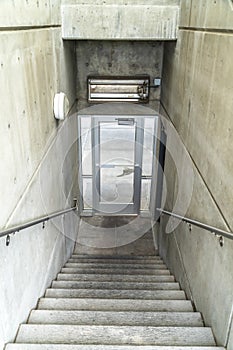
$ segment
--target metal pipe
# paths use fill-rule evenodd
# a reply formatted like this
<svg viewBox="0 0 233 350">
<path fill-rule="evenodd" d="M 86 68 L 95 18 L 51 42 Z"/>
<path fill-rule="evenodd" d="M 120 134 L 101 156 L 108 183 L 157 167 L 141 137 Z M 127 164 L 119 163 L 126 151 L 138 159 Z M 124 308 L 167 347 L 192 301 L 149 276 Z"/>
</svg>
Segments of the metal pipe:
<svg viewBox="0 0 233 350">
<path fill-rule="evenodd" d="M 0 238 L 10 235 L 10 234 L 18 232 L 25 229 L 45 222 L 50 220 L 54 218 L 68 213 L 77 209 L 76 204 L 74 207 L 53 213 L 37 219 L 32 220 L 24 224 L 21 224 L 2 231 L 0 233 Z"/>
<path fill-rule="evenodd" d="M 156 210 L 163 214 L 173 217 L 174 217 L 192 225 L 202 228 L 211 232 L 218 235 L 223 236 L 229 239 L 233 240 L 233 233 L 220 229 L 217 228 L 213 226 L 208 225 L 192 219 L 170 212 L 166 210 L 160 209 L 162 208 L 157 208 Z"/>
</svg>

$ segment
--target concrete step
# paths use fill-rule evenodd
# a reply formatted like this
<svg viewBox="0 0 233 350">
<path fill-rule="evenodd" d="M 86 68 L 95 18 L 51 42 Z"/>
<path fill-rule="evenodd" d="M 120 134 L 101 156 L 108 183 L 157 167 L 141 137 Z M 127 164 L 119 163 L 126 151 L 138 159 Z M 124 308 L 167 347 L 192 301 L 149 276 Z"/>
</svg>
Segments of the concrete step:
<svg viewBox="0 0 233 350">
<path fill-rule="evenodd" d="M 157 282 L 106 282 L 84 281 L 75 281 L 75 275 L 65 274 L 59 274 L 56 281 L 52 282 L 52 288 L 57 288 L 62 289 L 66 288 L 79 289 L 102 289 L 133 290 L 180 290 L 179 283 L 175 282 L 170 282 L 166 283 L 166 282 L 161 283 Z"/>
<path fill-rule="evenodd" d="M 28 323 L 33 324 L 42 324 L 85 325 L 108 325 L 131 326 L 192 326 L 201 327 L 203 324 L 200 313 L 194 312 L 131 312 L 97 311 L 75 311 L 71 310 L 65 311 L 61 310 L 33 310 L 31 313 Z"/>
<path fill-rule="evenodd" d="M 178 290 L 135 290 L 137 289 L 129 290 L 122 290 L 100 289 L 94 290 L 88 289 L 65 289 L 51 288 L 47 290 L 45 296 L 55 298 L 93 298 L 116 299 L 131 299 L 154 300 L 181 300 L 186 299 L 184 291 Z"/>
<path fill-rule="evenodd" d="M 160 259 L 162 258 L 158 255 L 97 255 L 99 254 L 95 255 L 89 254 L 91 255 L 85 254 L 79 254 L 76 253 L 72 254 L 72 258 L 73 257 L 81 259 L 106 259 L 111 260 L 109 259 L 118 260 L 153 260 Z"/>
<path fill-rule="evenodd" d="M 100 269 L 103 268 L 122 269 L 142 269 L 167 269 L 166 265 L 162 263 L 162 264 L 153 263 L 151 264 L 142 264 L 137 263 L 133 264 L 134 263 L 129 264 L 125 264 L 121 263 L 122 264 L 117 263 L 113 263 L 113 264 L 109 262 L 103 263 L 98 262 L 83 263 L 81 262 L 77 259 L 69 259 L 67 263 L 75 263 L 75 266 L 78 268 L 88 269 L 91 268 L 96 268 Z"/>
<path fill-rule="evenodd" d="M 110 311 L 138 311 L 171 312 L 192 312 L 193 308 L 191 302 L 188 300 L 144 300 L 143 302 L 139 299 L 102 299 L 94 298 L 96 299 L 86 298 L 73 299 L 71 298 L 57 298 L 56 292 L 62 293 L 58 290 L 53 290 L 55 293 L 51 293 L 51 290 L 48 290 L 50 298 L 40 298 L 38 305 L 38 309 L 47 310 L 75 310 Z M 54 294 L 55 297 L 53 299 L 51 294 Z"/>
<path fill-rule="evenodd" d="M 89 274 L 87 273 L 96 274 L 118 274 L 130 275 L 128 274 L 137 275 L 170 275 L 170 271 L 167 269 L 135 269 L 132 267 L 127 269 L 117 268 L 113 268 L 105 267 L 107 268 L 89 267 L 83 268 L 79 266 L 78 267 L 76 263 L 66 263 L 64 268 L 76 268 L 77 272 L 78 273 Z"/>
<path fill-rule="evenodd" d="M 73 256 L 58 275 L 57 280 L 52 283 L 52 288 L 47 289 L 45 297 L 40 299 L 37 310 L 32 311 L 27 324 L 21 325 L 16 338 L 16 343 L 7 345 L 5 350 L 215 350 L 224 350 L 215 346 L 215 342 L 211 329 L 203 326 L 201 314 L 193 311 L 192 303 L 187 299 L 184 292 L 158 256 L 90 256 L 73 254 Z"/>
<path fill-rule="evenodd" d="M 109 281 L 112 282 L 116 281 L 121 282 L 173 282 L 175 281 L 174 276 L 170 275 L 164 275 L 166 276 L 160 275 L 128 275 L 122 274 L 118 275 L 104 274 L 79 274 L 77 273 L 77 269 L 73 268 L 63 268 L 58 276 L 59 280 L 65 280 L 67 275 L 69 275 L 69 280 L 74 280 L 72 279 L 83 281 L 101 281 L 105 282 Z"/>
<path fill-rule="evenodd" d="M 24 343 L 20 344 L 8 344 L 5 350 L 225 350 L 225 347 L 197 346 L 193 346 L 191 347 L 187 346 L 181 347 L 183 346 L 142 346 L 132 345 L 134 346 L 128 345 L 78 345 L 56 344 L 29 344 Z"/>
<path fill-rule="evenodd" d="M 205 346 L 214 346 L 215 343 L 211 329 L 203 327 L 154 327 L 148 326 L 144 327 L 140 326 L 134 326 L 130 327 L 126 326 L 88 326 L 66 325 L 41 325 L 23 324 L 20 327 L 16 340 L 19 343 L 42 343 L 78 344 L 84 344 L 135 345 L 171 345 L 190 346 L 194 345 Z"/>
<path fill-rule="evenodd" d="M 163 260 L 159 257 L 156 257 L 156 259 L 116 259 L 112 258 L 104 259 L 96 258 L 98 259 L 86 258 L 80 258 L 77 256 L 72 254 L 71 259 L 77 260 L 80 263 L 107 263 L 116 264 L 146 264 L 150 265 L 151 264 L 163 264 Z"/>
</svg>

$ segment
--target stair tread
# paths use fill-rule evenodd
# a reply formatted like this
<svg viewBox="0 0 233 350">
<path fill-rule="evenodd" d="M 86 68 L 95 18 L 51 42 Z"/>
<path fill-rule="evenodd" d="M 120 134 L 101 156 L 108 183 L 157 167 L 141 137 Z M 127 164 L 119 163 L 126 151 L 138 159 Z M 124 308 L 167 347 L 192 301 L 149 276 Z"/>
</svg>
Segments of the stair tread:
<svg viewBox="0 0 233 350">
<path fill-rule="evenodd" d="M 125 290 L 113 289 L 79 289 L 61 288 L 63 289 L 57 288 L 51 288 L 46 290 L 46 297 L 54 297 L 85 298 L 95 298 L 118 299 L 145 299 L 143 300 L 150 299 L 158 299 L 160 300 L 165 299 L 186 299 L 185 294 L 182 290 L 145 290 L 129 289 Z"/>
<path fill-rule="evenodd" d="M 152 312 L 150 311 L 146 312 L 124 311 L 91 311 L 57 310 L 36 310 L 32 311 L 28 322 L 38 324 L 61 324 L 68 325 L 66 324 L 93 325 L 119 325 L 121 326 L 125 325 L 154 326 L 203 326 L 201 315 L 197 312 Z"/>
<path fill-rule="evenodd" d="M 47 289 L 45 297 L 40 299 L 36 310 L 32 310 L 27 324 L 22 324 L 19 329 L 15 343 L 6 345 L 6 350 L 163 350 L 223 350 L 223 347 L 215 347 L 215 342 L 211 328 L 203 326 L 202 315 L 198 312 L 194 312 L 191 301 L 187 300 L 184 292 L 164 264 L 160 256 L 98 255 L 73 254 L 62 270 L 57 276 L 57 280 L 53 281 L 52 288 Z"/>
<path fill-rule="evenodd" d="M 151 345 L 153 346 L 141 345 L 101 345 L 84 345 L 52 344 L 37 344 L 16 343 L 12 344 L 8 344 L 5 350 L 225 350 L 225 347 L 211 346 L 157 346 Z"/>
<path fill-rule="evenodd" d="M 111 311 L 115 310 L 130 311 L 132 310 L 137 311 L 180 311 L 187 312 L 194 311 L 190 300 L 146 300 L 142 303 L 141 299 L 102 299 L 94 298 L 96 299 L 86 298 L 75 299 L 69 298 L 41 298 L 38 305 L 38 309 L 45 309 L 68 310 L 98 310 L 102 311 L 107 310 Z"/>
<path fill-rule="evenodd" d="M 110 274 L 90 274 L 92 273 L 86 274 L 78 273 L 76 268 L 64 268 L 61 270 L 61 274 L 69 275 L 73 279 L 72 275 L 75 275 L 75 279 L 77 280 L 86 281 L 116 281 L 141 282 L 174 282 L 174 276 L 170 275 L 140 275 Z"/>
<path fill-rule="evenodd" d="M 40 325 L 24 324 L 20 326 L 20 328 L 15 342 L 38 343 L 55 343 L 84 344 L 110 344 L 114 345 L 118 344 L 127 345 L 129 344 L 152 345 L 215 345 L 215 343 L 211 329 L 206 327 L 162 327 L 140 326 L 93 326 L 61 325 Z"/>
<path fill-rule="evenodd" d="M 108 255 L 90 254 L 82 254 L 74 253 L 71 255 L 80 258 L 93 259 L 130 259 L 134 260 L 149 259 L 157 259 L 157 258 L 161 259 L 162 258 L 158 255 Z"/>
<path fill-rule="evenodd" d="M 75 281 L 75 275 L 72 276 L 74 277 L 72 280 L 70 275 L 60 274 L 57 276 L 57 280 L 52 283 L 52 288 L 62 288 L 85 289 L 106 289 L 135 290 L 180 290 L 179 283 L 175 282 L 128 282 L 107 281 L 103 282 L 89 281 Z"/>
<path fill-rule="evenodd" d="M 68 264 L 73 263 L 78 268 L 84 268 L 82 269 L 89 268 L 96 268 L 100 269 L 103 268 L 122 269 L 131 269 L 129 268 L 136 269 L 164 269 L 166 270 L 167 268 L 164 263 L 160 264 L 155 263 L 149 264 L 142 264 L 137 263 L 123 264 L 115 263 L 113 264 L 109 262 L 103 263 L 97 262 L 99 263 L 94 262 L 82 263 L 77 259 L 69 259 L 67 263 Z"/>
<path fill-rule="evenodd" d="M 148 265 L 153 264 L 161 264 L 165 263 L 163 261 L 160 257 L 158 257 L 155 259 L 129 259 L 131 258 L 125 259 L 108 258 L 103 259 L 97 258 L 98 259 L 90 258 L 80 258 L 77 256 L 71 256 L 71 258 L 69 259 L 75 260 L 80 263 L 95 263 L 100 264 L 104 263 L 119 264 L 144 264 Z"/>
<path fill-rule="evenodd" d="M 105 274 L 131 274 L 138 275 L 136 274 L 143 275 L 170 275 L 170 271 L 167 269 L 143 269 L 125 268 L 123 269 L 119 267 L 120 268 L 100 267 L 102 268 L 94 267 L 87 267 L 83 268 L 79 266 L 76 265 L 76 263 L 66 263 L 64 268 L 76 268 L 78 273 L 82 273 L 86 274 L 90 273 Z"/>
<path fill-rule="evenodd" d="M 149 345 L 86 345 L 53 344 L 27 344 L 23 343 L 19 344 L 15 343 L 16 344 L 8 344 L 5 350 L 136 350 L 193 350 L 225 350 L 225 348 L 220 346 L 177 346 Z"/>
</svg>

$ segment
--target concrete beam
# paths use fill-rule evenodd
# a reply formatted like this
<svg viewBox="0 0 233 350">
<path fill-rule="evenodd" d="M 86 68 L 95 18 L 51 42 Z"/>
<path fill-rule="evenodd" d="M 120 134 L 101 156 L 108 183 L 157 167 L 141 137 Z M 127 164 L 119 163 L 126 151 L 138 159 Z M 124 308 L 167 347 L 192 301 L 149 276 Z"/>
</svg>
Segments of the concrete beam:
<svg viewBox="0 0 233 350">
<path fill-rule="evenodd" d="M 179 16 L 179 5 L 168 6 L 154 5 L 150 2 L 145 4 L 107 4 L 103 5 L 99 4 L 90 4 L 62 5 L 62 35 L 63 39 L 73 39 L 80 40 L 84 39 L 97 40 L 177 40 L 177 28 Z"/>
<path fill-rule="evenodd" d="M 117 4 L 120 5 L 147 5 L 166 6 L 179 6 L 180 4 L 180 0 L 117 0 Z M 116 4 L 116 0 L 62 0 L 62 5 L 78 5 L 78 6 L 86 4 L 87 5 L 114 5 Z M 49 0 L 52 1 L 60 1 L 58 0 Z"/>
</svg>

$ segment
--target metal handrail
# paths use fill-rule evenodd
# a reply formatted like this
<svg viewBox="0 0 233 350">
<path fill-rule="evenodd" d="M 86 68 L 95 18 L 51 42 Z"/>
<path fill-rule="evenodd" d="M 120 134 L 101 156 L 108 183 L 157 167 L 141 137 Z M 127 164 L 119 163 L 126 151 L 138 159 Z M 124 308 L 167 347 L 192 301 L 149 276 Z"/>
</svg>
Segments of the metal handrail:
<svg viewBox="0 0 233 350">
<path fill-rule="evenodd" d="M 192 219 L 179 215 L 166 210 L 164 210 L 161 208 L 157 208 L 156 210 L 163 214 L 182 220 L 182 221 L 198 227 L 202 228 L 211 232 L 217 235 L 223 236 L 229 239 L 233 240 L 233 233 L 231 232 L 220 229 L 213 226 L 208 225 Z"/>
<path fill-rule="evenodd" d="M 11 227 L 2 231 L 0 231 L 0 238 L 5 237 L 3 236 L 8 236 L 11 234 L 13 234 L 25 229 L 39 224 L 42 223 L 44 224 L 45 222 L 50 220 L 54 218 L 68 213 L 77 209 L 76 203 L 75 206 L 74 206 L 70 208 L 55 212 L 56 213 L 49 214 L 40 218 L 29 221 L 26 223 Z"/>
</svg>

